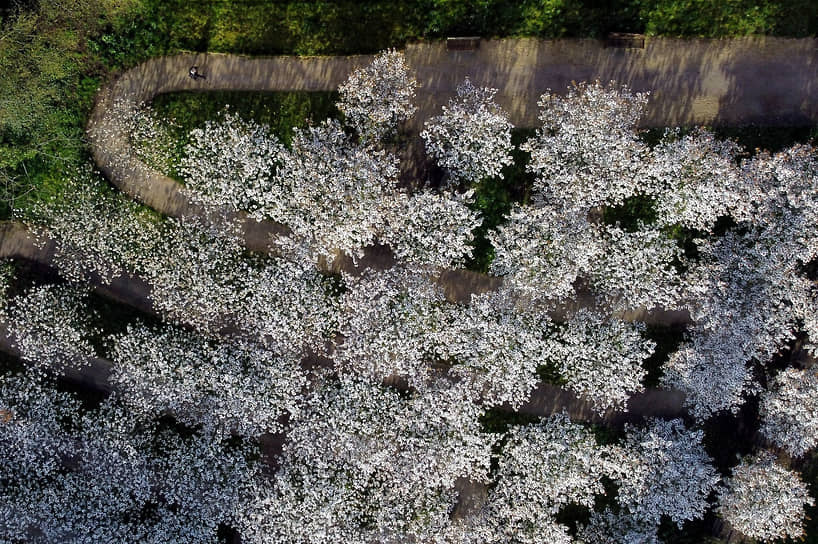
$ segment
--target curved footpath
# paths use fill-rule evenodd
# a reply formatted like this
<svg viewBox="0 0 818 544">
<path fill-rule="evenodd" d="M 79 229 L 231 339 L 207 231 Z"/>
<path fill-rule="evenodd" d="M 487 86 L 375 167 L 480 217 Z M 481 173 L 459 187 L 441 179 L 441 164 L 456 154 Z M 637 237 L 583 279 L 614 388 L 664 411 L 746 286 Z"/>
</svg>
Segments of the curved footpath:
<svg viewBox="0 0 818 544">
<path fill-rule="evenodd" d="M 575 81 L 612 80 L 652 95 L 642 123 L 646 126 L 672 126 L 696 124 L 763 125 L 818 124 L 818 102 L 812 100 L 818 90 L 818 42 L 814 39 L 788 39 L 764 37 L 725 40 L 687 40 L 648 38 L 644 49 L 605 48 L 603 42 L 587 39 L 550 41 L 529 39 L 484 40 L 476 51 L 447 51 L 444 42 L 408 44 L 405 50 L 406 60 L 420 83 L 416 99 L 418 111 L 407 128 L 414 132 L 449 99 L 466 76 L 476 84 L 499 89 L 495 100 L 508 112 L 512 123 L 523 128 L 538 126 L 538 98 L 546 89 L 563 90 Z M 95 162 L 108 178 L 124 192 L 167 215 L 177 216 L 189 210 L 191 205 L 176 182 L 148 168 L 134 157 L 119 113 L 164 93 L 195 90 L 335 91 L 353 70 L 368 64 L 373 56 L 251 58 L 233 55 L 199 53 L 154 58 L 126 72 L 100 92 L 87 129 Z M 194 80 L 188 77 L 188 68 L 195 64 L 207 78 Z"/>
<path fill-rule="evenodd" d="M 484 40 L 476 51 L 447 51 L 444 42 L 410 44 L 405 48 L 406 59 L 420 82 L 416 103 L 420 109 L 407 128 L 416 132 L 424 120 L 436 114 L 466 76 L 476 84 L 498 88 L 497 101 L 507 110 L 514 125 L 528 127 L 537 126 L 537 99 L 545 89 L 564 90 L 572 81 L 613 80 L 653 95 L 642 124 L 648 127 L 707 123 L 777 125 L 818 123 L 818 104 L 811 100 L 818 88 L 818 42 L 814 39 L 787 39 L 763 37 L 726 40 L 684 40 L 648 38 L 644 49 L 607 48 L 597 39 L 547 41 L 530 39 Z M 187 199 L 177 182 L 147 167 L 133 154 L 121 114 L 161 93 L 191 90 L 317 91 L 336 90 L 352 70 L 369 64 L 372 56 L 251 58 L 217 54 L 184 54 L 150 60 L 128 71 L 100 91 L 87 129 L 94 160 L 108 179 L 127 194 L 169 216 L 206 213 Z M 25 227 L 7 222 L 0 232 L 0 256 L 23 258 L 50 264 L 54 253 L 53 241 L 37 247 Z M 568 393 L 543 384 L 522 411 L 541 414 L 565 408 L 579 419 L 598 419 Z M 498 280 L 467 271 L 443 271 L 440 280 L 451 300 L 466 301 L 471 293 L 497 288 Z M 682 396 L 674 392 L 650 391 L 631 400 L 631 415 L 680 415 Z M 110 286 L 97 285 L 97 289 L 112 298 L 150 311 L 149 287 L 138 278 L 120 277 Z M 236 218 L 242 223 L 248 249 L 267 250 L 270 236 L 285 230 L 281 225 L 249 220 L 240 213 Z M 632 312 L 627 318 L 663 323 L 677 323 L 689 320 L 686 312 Z M 381 268 L 391 265 L 391 257 L 382 251 L 371 251 L 365 263 Z M 195 64 L 207 79 L 191 80 L 186 73 Z M 341 265 L 351 269 L 348 259 Z"/>
</svg>

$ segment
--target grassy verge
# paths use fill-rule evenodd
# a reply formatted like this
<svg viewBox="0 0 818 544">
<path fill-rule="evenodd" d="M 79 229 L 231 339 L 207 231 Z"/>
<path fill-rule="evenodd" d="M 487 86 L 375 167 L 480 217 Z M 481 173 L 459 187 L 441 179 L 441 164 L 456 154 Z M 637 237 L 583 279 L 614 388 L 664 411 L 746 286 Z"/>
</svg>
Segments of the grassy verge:
<svg viewBox="0 0 818 544">
<path fill-rule="evenodd" d="M 818 127 L 809 125 L 800 126 L 768 127 L 749 125 L 750 126 L 730 127 L 723 126 L 707 127 L 720 139 L 732 139 L 744 148 L 749 155 L 762 151 L 776 152 L 798 143 L 810 143 L 818 138 Z M 651 145 L 655 145 L 661 140 L 666 128 L 651 128 L 643 131 L 641 135 L 643 141 Z M 693 130 L 696 127 L 683 127 L 680 133 L 683 135 Z"/>
<path fill-rule="evenodd" d="M 216 120 L 226 111 L 271 127 L 271 131 L 285 144 L 289 146 L 295 129 L 339 115 L 335 103 L 337 99 L 337 92 L 181 92 L 159 95 L 153 100 L 152 106 L 157 118 L 173 121 L 166 126 L 174 147 L 170 151 L 172 171 L 167 173 L 178 178 L 178 173 L 175 169 L 184 154 L 184 148 L 189 142 L 189 135 L 192 130 L 204 126 L 206 122 Z"/>
</svg>

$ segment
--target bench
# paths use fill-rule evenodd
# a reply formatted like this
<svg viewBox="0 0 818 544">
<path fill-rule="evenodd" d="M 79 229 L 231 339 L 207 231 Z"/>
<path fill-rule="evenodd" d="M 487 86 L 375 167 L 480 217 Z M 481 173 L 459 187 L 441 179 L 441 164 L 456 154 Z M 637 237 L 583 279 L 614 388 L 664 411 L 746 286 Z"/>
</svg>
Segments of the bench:
<svg viewBox="0 0 818 544">
<path fill-rule="evenodd" d="M 628 48 L 645 49 L 645 37 L 643 34 L 625 33 L 610 33 L 605 40 L 605 47 L 624 48 Z"/>
<path fill-rule="evenodd" d="M 449 37 L 446 41 L 447 50 L 452 51 L 472 51 L 478 49 L 481 38 L 479 37 Z"/>
</svg>

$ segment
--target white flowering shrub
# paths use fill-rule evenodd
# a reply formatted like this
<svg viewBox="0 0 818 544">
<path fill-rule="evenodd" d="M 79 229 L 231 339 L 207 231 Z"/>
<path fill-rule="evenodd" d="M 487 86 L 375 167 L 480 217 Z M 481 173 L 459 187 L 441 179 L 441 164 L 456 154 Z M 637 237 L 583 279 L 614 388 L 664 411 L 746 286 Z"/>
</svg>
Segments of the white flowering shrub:
<svg viewBox="0 0 818 544">
<path fill-rule="evenodd" d="M 672 308 L 676 306 L 679 296 L 679 277 L 672 263 L 680 258 L 681 252 L 676 243 L 657 230 L 641 228 L 634 232 L 628 232 L 616 226 L 610 226 L 605 229 L 604 236 L 601 241 L 602 248 L 590 271 L 590 282 L 598 292 L 598 298 L 604 303 L 621 310 L 640 308 L 651 309 L 655 307 Z"/>
<path fill-rule="evenodd" d="M 115 193 L 103 184 L 99 177 L 89 172 L 79 172 L 64 181 L 60 195 L 46 202 L 34 204 L 27 220 L 40 223 L 32 229 L 43 245 L 52 240 L 55 244 L 54 263 L 62 276 L 71 281 L 81 281 L 98 278 L 106 284 L 126 270 L 139 271 L 144 260 L 156 259 L 152 250 L 160 237 L 161 229 L 156 216 L 119 193 Z"/>
<path fill-rule="evenodd" d="M 145 274 L 152 287 L 151 298 L 154 308 L 172 320 L 205 331 L 216 331 L 226 324 L 225 315 L 239 307 L 245 297 L 243 282 L 249 264 L 242 257 L 243 247 L 237 229 L 206 223 L 199 218 L 186 218 L 182 220 L 168 219 L 154 254 L 150 260 L 144 263 Z"/>
<path fill-rule="evenodd" d="M 818 323 L 818 289 L 814 288 L 807 279 L 808 284 L 799 289 L 793 289 L 790 298 L 793 313 L 797 316 L 801 326 L 801 330 L 807 334 L 807 341 L 803 346 L 806 351 L 814 356 L 818 353 Z"/>
<path fill-rule="evenodd" d="M 534 200 L 560 208 L 584 210 L 603 205 L 620 205 L 629 197 L 651 189 L 644 186 L 643 165 L 648 147 L 639 140 L 636 126 L 647 100 L 646 93 L 633 93 L 626 87 L 604 86 L 598 83 L 581 83 L 569 88 L 565 96 L 550 92 L 543 94 L 537 104 L 542 108 L 540 119 L 543 124 L 535 135 L 520 147 L 532 155 L 527 168 L 536 175 L 533 191 Z"/>
<path fill-rule="evenodd" d="M 541 299 L 571 299 L 575 296 L 574 285 L 576 280 L 590 269 L 592 263 L 598 258 L 602 248 L 596 227 L 590 223 L 584 214 L 567 214 L 561 210 L 549 207 L 535 207 L 514 205 L 506 222 L 494 230 L 487 232 L 487 236 L 495 251 L 495 257 L 490 266 L 490 273 L 500 276 L 514 288 L 525 292 L 531 297 Z"/>
<path fill-rule="evenodd" d="M 602 512 L 592 512 L 589 523 L 580 529 L 577 536 L 578 542 L 582 544 L 661 544 L 657 534 L 657 525 L 640 520 L 625 512 L 614 513 L 609 508 Z"/>
<path fill-rule="evenodd" d="M 335 385 L 329 383 L 315 391 L 292 420 L 279 471 L 271 491 L 259 490 L 257 498 L 248 508 L 241 523 L 243 542 L 319 543 L 424 540 L 448 525 L 448 514 L 456 498 L 454 484 L 459 477 L 485 481 L 489 469 L 490 444 L 486 436 L 479 432 L 479 410 L 457 386 L 443 386 L 420 393 L 402 395 L 395 391 L 353 380 Z"/>
<path fill-rule="evenodd" d="M 230 523 L 259 468 L 249 459 L 252 451 L 249 445 L 230 445 L 202 432 L 193 431 L 184 437 L 170 428 L 163 430 L 150 420 L 135 416 L 112 398 L 96 409 L 84 411 L 72 396 L 55 390 L 53 384 L 34 382 L 27 378 L 3 379 L 0 388 L 0 404 L 7 415 L 0 419 L 0 444 L 4 444 L 0 493 L 4 506 L 0 511 L 0 537 L 5 541 L 22 541 L 36 543 L 64 542 L 91 544 L 102 542 L 153 543 L 167 542 L 168 538 L 181 543 L 217 543 L 219 523 Z"/>
<path fill-rule="evenodd" d="M 678 225 L 702 231 L 710 231 L 720 217 L 734 214 L 734 207 L 742 200 L 738 189 L 742 184 L 742 178 L 737 159 L 742 149 L 731 140 L 718 140 L 711 131 L 698 130 L 681 137 L 677 131 L 668 131 L 661 142 L 651 150 L 651 154 L 646 166 L 648 176 L 654 180 L 657 218 L 660 225 Z"/>
<path fill-rule="evenodd" d="M 535 526 L 530 526 L 530 530 L 526 532 L 515 532 L 513 527 L 506 528 L 501 520 L 490 516 L 494 513 L 482 511 L 463 520 L 455 520 L 431 541 L 437 544 L 497 544 L 518 543 L 522 544 L 546 542 L 550 544 L 575 544 L 567 526 L 559 522 L 552 516 L 544 514 L 539 515 Z"/>
<path fill-rule="evenodd" d="M 647 428 L 639 429 L 629 428 L 625 441 L 621 444 L 619 466 L 614 472 L 614 480 L 619 484 L 617 501 L 635 518 L 658 526 L 661 516 L 666 516 L 680 527 L 684 521 L 701 518 L 708 507 L 707 498 L 718 482 L 719 478 L 702 444 L 703 432 L 687 430 L 680 419 L 670 421 L 653 420 Z"/>
<path fill-rule="evenodd" d="M 231 311 L 241 330 L 231 332 L 253 342 L 261 343 L 271 350 L 290 357 L 296 357 L 309 350 L 317 354 L 324 353 L 328 339 L 332 338 L 338 329 L 339 307 L 332 279 L 320 273 L 314 265 L 278 258 L 266 259 L 239 270 L 243 275 L 235 279 L 236 283 L 246 294 L 239 306 Z"/>
<path fill-rule="evenodd" d="M 339 110 L 344 114 L 346 123 L 353 127 L 364 142 L 376 141 L 395 134 L 399 123 L 408 120 L 417 109 L 412 103 L 418 83 L 411 75 L 403 53 L 393 50 L 388 50 L 377 55 L 369 66 L 355 70 L 339 88 L 340 99 L 337 105 Z"/>
<path fill-rule="evenodd" d="M 3 500 L 4 508 L 0 509 L 0 538 L 9 539 L 14 535 L 24 535 L 27 527 L 24 504 L 16 504 L 37 490 L 37 482 L 55 477 L 63 458 L 75 456 L 76 446 L 64 429 L 65 416 L 78 410 L 79 402 L 69 394 L 57 391 L 29 375 L 1 375 L 0 380 L 0 443 L 3 453 L 0 457 L 0 496 Z"/>
<path fill-rule="evenodd" d="M 741 219 L 755 226 L 777 231 L 779 242 L 785 246 L 790 246 L 788 252 L 782 254 L 786 262 L 798 261 L 806 263 L 818 256 L 818 195 L 815 190 L 815 180 L 818 175 L 818 160 L 815 148 L 808 145 L 796 145 L 773 155 L 761 153 L 742 164 L 743 181 L 741 199 Z"/>
<path fill-rule="evenodd" d="M 450 373 L 467 385 L 486 406 L 507 404 L 515 408 L 526 402 L 539 380 L 536 371 L 538 366 L 545 363 L 549 356 L 550 345 L 545 336 L 550 320 L 546 314 L 530 311 L 518 311 L 513 305 L 508 292 L 501 291 L 472 296 L 470 303 L 453 309 L 450 324 L 440 335 L 438 353 L 453 363 Z"/>
<path fill-rule="evenodd" d="M 133 152 L 143 163 L 164 173 L 171 172 L 177 159 L 175 152 L 176 144 L 171 130 L 176 124 L 171 120 L 158 117 L 156 113 L 149 105 L 140 104 L 135 108 L 130 104 L 120 102 L 115 105 L 120 122 L 124 123 Z"/>
<path fill-rule="evenodd" d="M 123 394 L 123 402 L 133 409 L 150 416 L 172 413 L 180 421 L 191 426 L 201 425 L 210 432 L 227 434 L 234 433 L 250 436 L 284 431 L 280 419 L 295 410 L 307 379 L 296 358 L 280 356 L 256 344 L 237 341 L 211 341 L 194 333 L 168 327 L 156 331 L 142 325 L 129 327 L 126 332 L 114 338 L 110 356 L 114 366 L 110 380 Z"/>
<path fill-rule="evenodd" d="M 652 355 L 655 345 L 654 341 L 643 339 L 645 324 L 624 322 L 587 309 L 580 309 L 562 324 L 555 327 L 550 335 L 551 342 L 549 356 L 566 382 L 566 387 L 590 403 L 600 415 L 610 409 L 627 410 L 627 399 L 634 393 L 644 391 L 642 382 L 647 372 L 642 366 L 643 362 Z"/>
<path fill-rule="evenodd" d="M 688 332 L 689 339 L 665 364 L 664 383 L 685 392 L 687 405 L 698 419 L 705 419 L 711 414 L 725 409 L 735 411 L 740 407 L 746 394 L 759 390 L 752 377 L 751 364 L 767 362 L 791 340 L 804 306 L 791 303 L 808 297 L 810 282 L 799 274 L 796 267 L 790 262 L 789 246 L 777 233 L 766 230 L 750 230 L 744 234 L 731 232 L 713 241 L 699 243 L 700 260 L 686 275 L 683 284 L 685 304 L 695 323 Z"/>
<path fill-rule="evenodd" d="M 23 294 L 14 298 L 8 310 L 7 323 L 8 331 L 23 359 L 41 368 L 49 367 L 58 370 L 65 367 L 78 368 L 88 364 L 89 360 L 97 355 L 89 337 L 99 332 L 91 324 L 92 313 L 87 304 L 88 289 L 70 284 L 51 285 L 36 286 Z"/>
<path fill-rule="evenodd" d="M 357 375 L 378 381 L 394 376 L 404 378 L 414 387 L 423 388 L 429 378 L 430 365 L 435 361 L 442 331 L 448 320 L 442 289 L 431 281 L 428 273 L 396 267 L 380 273 L 368 271 L 359 278 L 349 278 L 347 282 L 348 290 L 342 295 L 340 303 L 343 316 L 340 332 L 343 338 L 336 347 L 333 356 L 336 368 L 340 373 Z"/>
<path fill-rule="evenodd" d="M 288 226 L 294 239 L 306 241 L 317 257 L 323 257 L 331 263 L 339 250 L 353 257 L 362 256 L 363 248 L 373 243 L 383 222 L 383 207 L 389 204 L 398 173 L 397 158 L 384 151 L 363 147 L 353 142 L 337 121 L 328 120 L 318 126 L 295 130 L 290 151 L 282 155 L 281 164 L 274 177 L 273 184 L 281 188 L 282 193 L 268 192 L 256 216 L 270 219 Z"/>
<path fill-rule="evenodd" d="M 745 459 L 737 466 L 733 468 L 731 477 L 726 480 L 724 486 L 719 491 L 719 505 L 717 511 L 733 528 L 749 538 L 767 542 L 785 538 L 797 539 L 804 535 L 803 522 L 805 515 L 804 509 L 806 505 L 814 505 L 814 500 L 809 494 L 806 486 L 795 472 L 788 470 L 777 463 L 774 456 L 768 453 L 761 453 L 751 459 Z"/>
<path fill-rule="evenodd" d="M 711 241 L 699 240 L 698 247 L 700 258 L 687 274 L 683 286 L 685 304 L 697 326 L 704 329 L 718 329 L 724 327 L 724 323 L 739 317 L 740 327 L 747 327 L 751 334 L 745 341 L 760 360 L 766 360 L 779 351 L 786 342 L 792 339 L 797 317 L 790 312 L 791 301 L 807 296 L 811 288 L 810 282 L 799 273 L 797 263 L 792 258 L 794 247 L 784 238 L 787 234 L 771 229 L 753 229 L 743 233 L 732 231 Z"/>
<path fill-rule="evenodd" d="M 0 379 L 0 445 L 4 454 L 0 457 L 0 495 L 4 505 L 0 512 L 0 538 L 7 541 L 28 539 L 30 526 L 36 521 L 36 509 L 41 507 L 37 500 L 43 482 L 57 479 L 63 456 L 70 458 L 75 455 L 78 448 L 64 428 L 65 415 L 77 413 L 79 402 L 65 392 L 57 392 L 53 388 L 29 375 L 2 375 Z"/>
<path fill-rule="evenodd" d="M 402 193 L 395 194 L 395 203 L 385 211 L 385 222 L 378 236 L 380 242 L 389 246 L 397 258 L 408 263 L 446 268 L 454 268 L 462 266 L 466 260 L 472 256 L 471 242 L 474 238 L 473 231 L 483 222 L 478 213 L 472 210 L 469 206 L 473 199 L 473 191 L 466 191 L 465 193 L 447 192 L 440 193 L 427 190 L 422 190 L 412 194 Z"/>
<path fill-rule="evenodd" d="M 429 119 L 420 134 L 424 141 L 427 153 L 448 173 L 451 181 L 456 184 L 460 182 L 475 183 L 487 178 L 502 177 L 502 167 L 512 164 L 511 124 L 508 120 L 507 115 L 494 101 L 496 89 L 475 87 L 467 77 L 457 89 L 457 96 L 449 101 L 448 106 L 444 106 L 442 115 Z"/>
<path fill-rule="evenodd" d="M 741 344 L 742 336 L 736 337 L 734 329 L 725 328 L 717 331 L 703 331 L 693 335 L 674 352 L 663 365 L 662 383 L 667 387 L 676 389 L 685 393 L 685 404 L 691 414 L 699 421 L 703 421 L 716 413 L 723 411 L 738 412 L 747 395 L 758 392 L 759 387 L 753 376 L 749 363 L 752 354 Z"/>
<path fill-rule="evenodd" d="M 593 507 L 595 495 L 605 493 L 601 481 L 604 471 L 605 450 L 597 445 L 592 433 L 581 426 L 571 422 L 565 414 L 556 414 L 538 423 L 514 428 L 508 432 L 508 439 L 502 450 L 496 475 L 496 486 L 491 489 L 485 507 L 485 515 L 495 523 L 495 530 L 503 537 L 494 541 L 530 544 L 541 542 L 542 534 L 554 533 L 554 516 L 565 504 L 575 504 Z"/>
<path fill-rule="evenodd" d="M 12 282 L 15 276 L 15 270 L 14 263 L 10 260 L 0 260 L 0 322 L 5 322 L 8 318 L 8 311 L 10 295 L 9 293 Z"/>
<path fill-rule="evenodd" d="M 812 370 L 785 369 L 777 375 L 770 390 L 762 393 L 760 405 L 761 433 L 778 446 L 784 448 L 791 456 L 798 457 L 815 447 L 818 436 L 818 375 Z"/>
<path fill-rule="evenodd" d="M 236 114 L 224 112 L 219 120 L 206 122 L 202 128 L 192 130 L 179 169 L 190 195 L 193 199 L 210 205 L 225 206 L 235 211 L 242 210 L 252 212 L 258 211 L 262 202 L 284 199 L 281 187 L 272 182 L 277 165 L 281 162 L 284 149 L 268 126 L 243 119 Z"/>
</svg>

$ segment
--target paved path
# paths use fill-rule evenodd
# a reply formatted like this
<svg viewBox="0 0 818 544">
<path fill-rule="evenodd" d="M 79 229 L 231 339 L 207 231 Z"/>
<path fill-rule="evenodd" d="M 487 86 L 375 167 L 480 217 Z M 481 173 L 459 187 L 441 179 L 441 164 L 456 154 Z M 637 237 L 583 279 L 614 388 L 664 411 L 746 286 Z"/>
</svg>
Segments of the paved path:
<svg viewBox="0 0 818 544">
<path fill-rule="evenodd" d="M 511 121 L 518 126 L 537 126 L 537 99 L 548 88 L 560 93 L 573 81 L 614 80 L 637 91 L 651 91 L 651 96 L 643 126 L 672 126 L 696 124 L 761 125 L 818 124 L 818 101 L 814 100 L 818 87 L 818 40 L 753 37 L 732 39 L 693 39 L 647 38 L 644 49 L 606 48 L 600 40 L 584 39 L 562 40 L 511 39 L 482 41 L 478 50 L 473 52 L 448 52 L 443 43 L 407 45 L 406 55 L 422 86 L 418 96 L 420 105 L 419 120 L 436 113 L 439 105 L 452 95 L 457 84 L 469 75 L 474 83 L 499 89 L 496 100 L 509 112 Z"/>
</svg>

